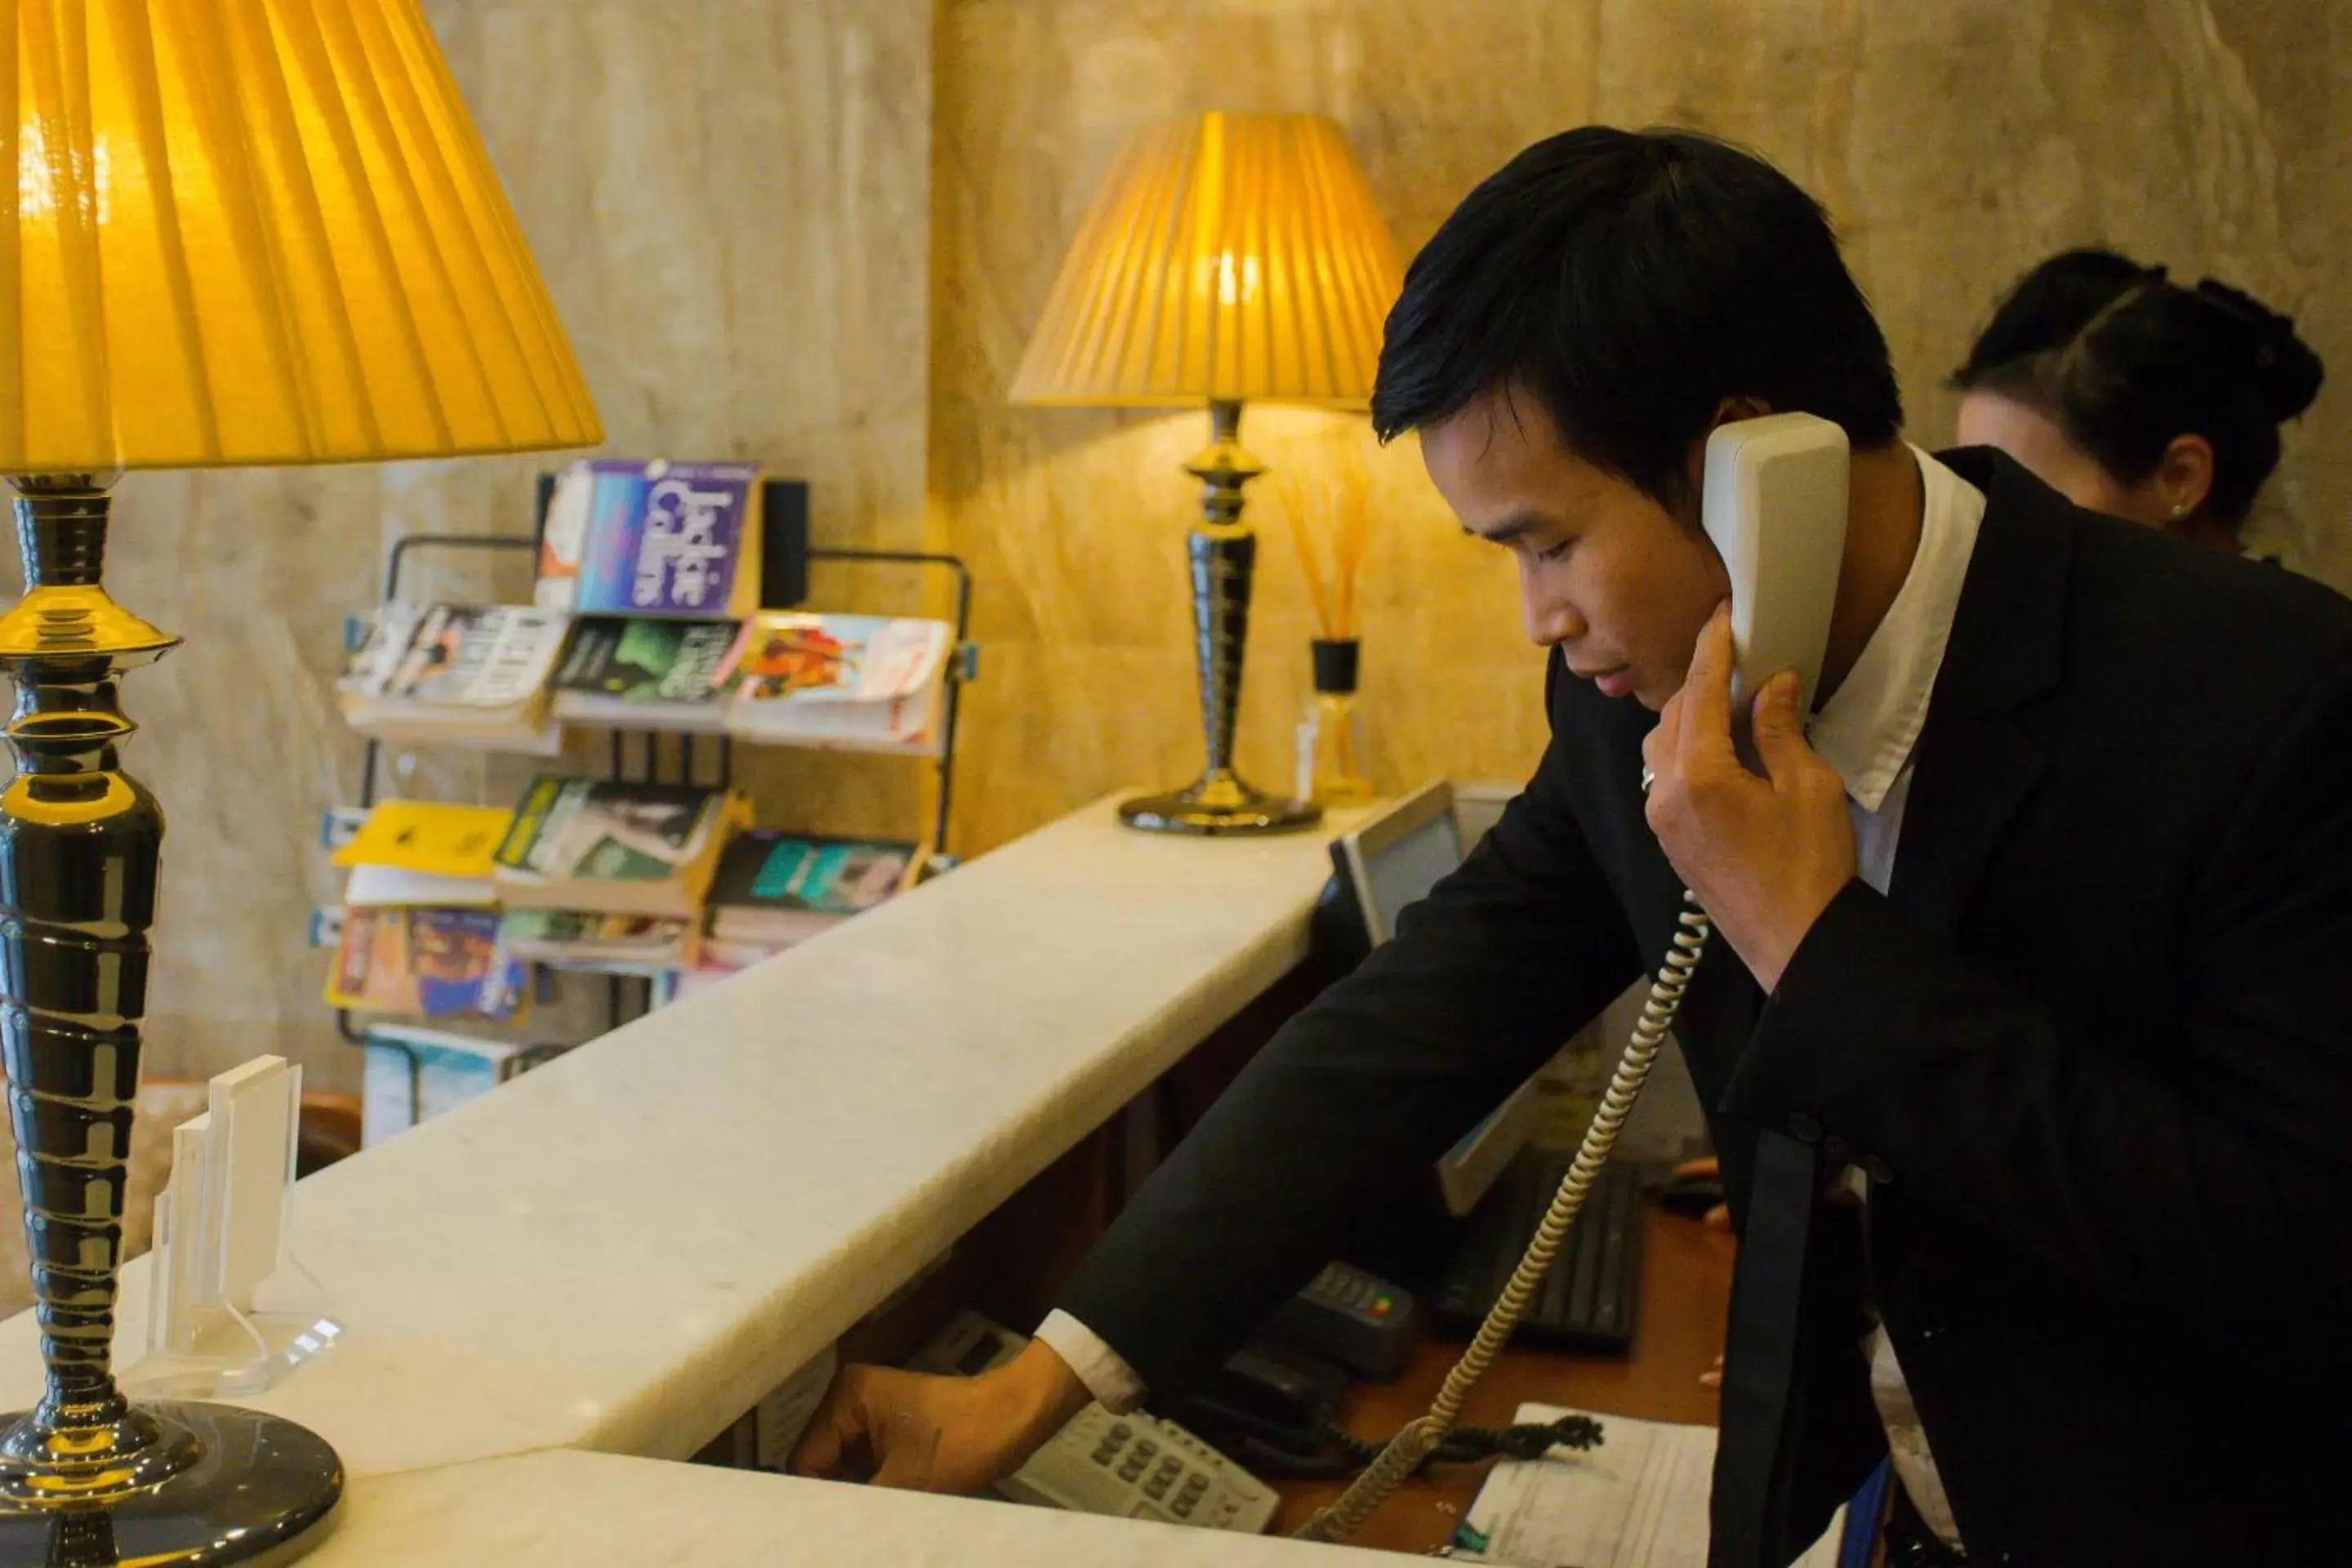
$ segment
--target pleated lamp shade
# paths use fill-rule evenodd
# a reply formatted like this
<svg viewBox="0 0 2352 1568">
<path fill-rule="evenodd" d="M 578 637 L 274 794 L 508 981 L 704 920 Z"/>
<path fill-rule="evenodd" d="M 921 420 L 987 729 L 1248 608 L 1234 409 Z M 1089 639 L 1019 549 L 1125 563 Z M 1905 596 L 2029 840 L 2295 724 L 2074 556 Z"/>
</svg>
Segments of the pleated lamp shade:
<svg viewBox="0 0 2352 1568">
<path fill-rule="evenodd" d="M 1361 408 L 1370 395 L 1386 313 L 1402 287 L 1398 254 L 1340 127 L 1323 116 L 1213 112 L 1147 128 L 1122 151 L 1065 262 L 1011 390 L 1015 404 L 1193 407 L 1211 401 L 1272 401 Z"/>
<path fill-rule="evenodd" d="M 425 458 L 589 445 L 602 438 L 593 403 L 501 188 L 416 0 L 0 0 L 0 155 L 14 179 L 0 178 L 0 472 L 24 472 Z"/>
</svg>

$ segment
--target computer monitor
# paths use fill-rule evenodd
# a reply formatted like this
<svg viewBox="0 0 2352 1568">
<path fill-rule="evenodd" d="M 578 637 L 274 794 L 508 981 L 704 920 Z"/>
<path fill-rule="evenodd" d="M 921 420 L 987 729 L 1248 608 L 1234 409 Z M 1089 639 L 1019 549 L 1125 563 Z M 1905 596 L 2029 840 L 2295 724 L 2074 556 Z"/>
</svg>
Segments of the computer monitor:
<svg viewBox="0 0 2352 1568">
<path fill-rule="evenodd" d="M 1369 944 L 1376 946 L 1393 937 L 1402 910 L 1425 897 L 1437 882 L 1462 864 L 1464 851 L 1450 784 L 1442 781 L 1413 793 L 1385 812 L 1336 839 L 1333 853 L 1353 890 Z"/>
<path fill-rule="evenodd" d="M 1423 787 L 1334 840 L 1331 850 L 1335 869 L 1332 906 L 1343 935 L 1359 938 L 1364 952 L 1394 937 L 1402 910 L 1420 900 L 1464 861 L 1465 850 L 1452 786 L 1442 781 Z M 1523 1145 L 1532 1138 L 1539 1115 L 1533 1077 L 1441 1158 L 1435 1169 L 1440 1193 L 1449 1213 L 1466 1215 Z"/>
</svg>

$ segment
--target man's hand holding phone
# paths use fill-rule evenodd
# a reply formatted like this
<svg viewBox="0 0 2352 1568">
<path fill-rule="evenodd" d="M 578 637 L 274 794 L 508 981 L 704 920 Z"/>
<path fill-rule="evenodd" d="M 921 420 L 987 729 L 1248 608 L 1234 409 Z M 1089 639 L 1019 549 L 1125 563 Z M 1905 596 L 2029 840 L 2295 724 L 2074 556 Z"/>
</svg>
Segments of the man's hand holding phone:
<svg viewBox="0 0 2352 1568">
<path fill-rule="evenodd" d="M 1033 1340 L 1012 1363 L 971 1378 L 937 1376 L 856 1364 L 843 1370 L 793 1449 L 787 1467 L 794 1475 L 868 1481 L 884 1487 L 967 1495 L 979 1492 L 1016 1469 L 1090 1402 L 1083 1383 L 1048 1345 Z"/>
<path fill-rule="evenodd" d="M 1764 990 L 1771 992 L 1812 923 L 1857 872 L 1856 849 L 1843 783 L 1802 738 L 1793 675 L 1783 673 L 1764 683 L 1752 709 L 1753 740 L 1768 775 L 1760 779 L 1741 765 L 1733 745 L 1731 711 L 1732 642 L 1727 604 L 1710 618 L 1701 634 L 1684 685 L 1664 708 L 1643 751 L 1652 776 L 1645 814 L 1671 864 Z"/>
</svg>

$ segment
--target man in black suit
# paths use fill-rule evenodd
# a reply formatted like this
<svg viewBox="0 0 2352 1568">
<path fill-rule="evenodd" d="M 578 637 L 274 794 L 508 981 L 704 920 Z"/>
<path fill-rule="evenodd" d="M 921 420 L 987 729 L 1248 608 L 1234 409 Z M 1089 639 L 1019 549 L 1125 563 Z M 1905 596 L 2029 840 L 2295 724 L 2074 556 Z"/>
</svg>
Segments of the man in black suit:
<svg viewBox="0 0 2352 1568">
<path fill-rule="evenodd" d="M 1118 1219 L 1020 1362 L 965 1384 L 854 1368 L 801 1447 L 800 1468 L 826 1474 L 861 1448 L 886 1482 L 971 1490 L 1014 1466 L 1092 1393 L 1115 1403 L 1197 1379 L 1323 1262 L 1373 1237 L 1444 1149 L 1665 951 L 1687 886 L 1717 933 L 1685 1002 L 1678 1037 L 1709 1114 L 1739 1236 L 1712 1519 L 1714 1563 L 1782 1564 L 1892 1448 L 1906 1561 L 2034 1564 L 2279 1563 L 2345 1555 L 2326 1479 L 2352 1446 L 2352 606 L 2322 588 L 2078 510 L 1997 454 L 1907 447 L 1885 345 L 1811 199 L 1757 159 L 1699 137 L 1585 129 L 1532 147 L 1470 195 L 1415 261 L 1390 321 L 1373 416 L 1382 437 L 1417 429 L 1431 475 L 1465 525 L 1518 560 L 1529 636 L 1547 648 L 1551 742 L 1534 779 L 1463 868 L 1402 920 L 1398 937 L 1286 1026 Z M 1733 757 L 1723 567 L 1696 525 L 1700 453 L 1715 425 L 1778 409 L 1840 424 L 1853 445 L 1849 533 L 1819 706 L 1803 728 L 1783 677 L 1756 700 L 1759 779 Z"/>
</svg>

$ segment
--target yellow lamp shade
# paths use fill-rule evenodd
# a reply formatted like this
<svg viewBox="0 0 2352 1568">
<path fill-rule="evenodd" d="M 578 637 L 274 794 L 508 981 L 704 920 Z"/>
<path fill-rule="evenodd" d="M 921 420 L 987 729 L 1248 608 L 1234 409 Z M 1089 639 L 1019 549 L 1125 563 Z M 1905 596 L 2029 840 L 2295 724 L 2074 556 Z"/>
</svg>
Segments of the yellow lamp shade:
<svg viewBox="0 0 2352 1568">
<path fill-rule="evenodd" d="M 1149 128 L 1129 143 L 1104 184 L 1055 282 L 1011 392 L 1019 404 L 1196 407 L 1203 402 L 1263 400 L 1360 408 L 1371 392 L 1386 312 L 1402 287 L 1398 254 L 1339 126 L 1322 116 L 1212 112 Z"/>
<path fill-rule="evenodd" d="M 0 178 L 0 472 L 426 458 L 595 444 L 602 435 L 590 396 L 504 195 L 416 0 L 0 0 L 0 153 L 15 178 Z"/>
</svg>

